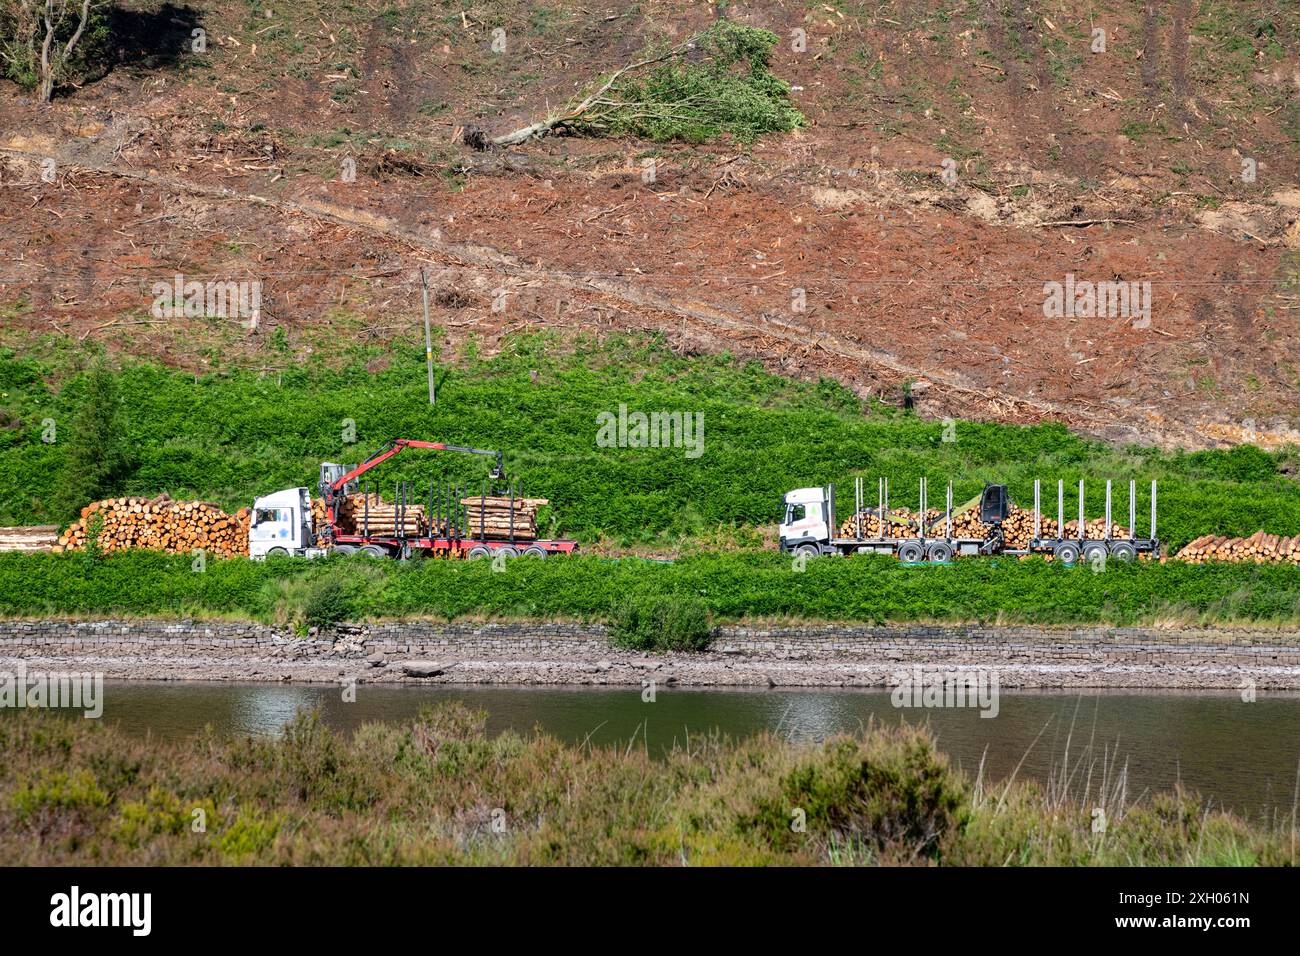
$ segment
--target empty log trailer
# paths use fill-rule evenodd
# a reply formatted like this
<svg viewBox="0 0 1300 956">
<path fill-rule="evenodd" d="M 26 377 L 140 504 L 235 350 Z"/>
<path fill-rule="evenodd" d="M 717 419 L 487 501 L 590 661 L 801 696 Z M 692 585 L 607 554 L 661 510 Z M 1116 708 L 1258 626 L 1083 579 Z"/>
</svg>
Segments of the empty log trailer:
<svg viewBox="0 0 1300 956">
<path fill-rule="evenodd" d="M 928 506 L 928 479 L 919 479 L 917 520 L 890 510 L 888 479 L 878 478 L 878 498 L 875 509 L 865 507 L 863 478 L 854 481 L 855 500 L 853 517 L 842 527 L 836 524 L 836 486 L 795 489 L 784 496 L 779 542 L 780 551 L 809 557 L 871 553 L 891 554 L 906 563 L 944 563 L 958 556 L 1048 554 L 1068 565 L 1105 556 L 1130 562 L 1142 553 L 1158 559 L 1162 548 L 1156 535 L 1157 484 L 1151 481 L 1149 532 L 1144 538 L 1137 535 L 1137 504 L 1136 481 L 1129 481 L 1128 526 L 1120 529 L 1112 520 L 1112 481 L 1106 480 L 1104 524 L 1085 519 L 1085 481 L 1078 481 L 1077 521 L 1067 520 L 1065 481 L 1057 481 L 1057 516 L 1055 521 L 1043 518 L 1041 482 L 1035 480 L 1031 531 L 1019 547 L 1009 547 L 1004 527 L 1013 510 L 1005 484 L 986 484 L 976 505 L 979 521 L 963 523 L 978 530 L 978 535 L 961 535 L 954 520 L 952 483 L 947 484 L 946 511 L 931 516 Z"/>
<path fill-rule="evenodd" d="M 553 554 L 570 554 L 577 548 L 577 541 L 537 538 L 533 511 L 546 500 L 524 498 L 520 484 L 506 476 L 501 452 L 411 439 L 395 439 L 355 467 L 331 462 L 322 463 L 318 488 L 325 508 L 318 520 L 313 514 L 309 490 L 304 487 L 286 489 L 255 500 L 249 535 L 249 554 L 254 560 L 272 556 L 319 557 L 329 552 L 404 559 L 420 556 L 480 558 L 525 556 L 543 558 Z M 409 448 L 489 456 L 494 464 L 475 495 L 473 489 L 458 482 L 393 482 L 392 502 L 384 502 L 377 483 L 362 478 L 367 472 Z"/>
</svg>

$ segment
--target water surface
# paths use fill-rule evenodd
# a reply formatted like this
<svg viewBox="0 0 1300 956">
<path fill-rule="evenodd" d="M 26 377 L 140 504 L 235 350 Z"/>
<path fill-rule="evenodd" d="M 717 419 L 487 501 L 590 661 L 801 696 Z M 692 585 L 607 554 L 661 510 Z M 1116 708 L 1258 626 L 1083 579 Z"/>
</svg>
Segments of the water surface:
<svg viewBox="0 0 1300 956">
<path fill-rule="evenodd" d="M 1300 693 L 1264 693 L 1248 704 L 1235 692 L 1130 691 L 1002 691 L 998 716 L 983 719 L 975 709 L 898 709 L 884 690 L 659 689 L 653 703 L 644 702 L 638 688 L 436 687 L 358 685 L 355 702 L 344 702 L 342 689 L 328 685 L 208 682 L 110 682 L 106 685 L 104 719 L 131 733 L 169 740 L 188 737 L 210 724 L 220 734 L 276 734 L 301 708 L 318 709 L 327 724 L 348 732 L 369 721 L 400 722 L 414 718 L 423 705 L 452 699 L 487 711 L 489 732 L 543 730 L 568 741 L 646 748 L 653 757 L 689 737 L 719 731 L 737 738 L 766 730 L 794 740 L 818 741 L 836 733 L 853 731 L 870 721 L 928 723 L 942 748 L 960 767 L 996 780 L 1017 774 L 1042 781 L 1063 766 L 1080 768 L 1073 787 L 1081 790 L 1090 763 L 1094 790 L 1110 761 L 1115 770 L 1127 767 L 1129 797 L 1170 788 L 1179 781 L 1214 801 L 1250 816 L 1290 816 L 1300 762 Z"/>
</svg>

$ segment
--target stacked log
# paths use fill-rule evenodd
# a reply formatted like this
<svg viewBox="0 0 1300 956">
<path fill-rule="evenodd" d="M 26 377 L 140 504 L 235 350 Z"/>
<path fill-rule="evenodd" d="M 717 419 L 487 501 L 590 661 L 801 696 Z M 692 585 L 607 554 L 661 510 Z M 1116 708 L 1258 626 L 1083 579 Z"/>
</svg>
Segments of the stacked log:
<svg viewBox="0 0 1300 956">
<path fill-rule="evenodd" d="M 58 544 L 58 525 L 39 525 L 34 526 L 0 527 L 0 551 L 12 551 L 33 552 L 50 550 Z"/>
<path fill-rule="evenodd" d="M 477 538 L 481 537 L 503 539 L 511 537 L 522 540 L 533 540 L 537 539 L 536 518 L 536 509 L 549 503 L 548 499 L 540 498 L 513 499 L 513 523 L 511 518 L 512 508 L 512 499 L 508 497 L 493 496 L 485 497 L 476 496 L 461 499 L 459 503 L 465 507 L 466 526 L 465 533 L 468 538 Z"/>
<path fill-rule="evenodd" d="M 52 549 L 55 553 L 85 549 L 93 526 L 99 526 L 97 541 L 99 548 L 106 552 L 136 548 L 188 554 L 198 548 L 220 558 L 248 554 L 249 509 L 243 508 L 233 515 L 227 514 L 218 505 L 197 501 L 174 501 L 165 493 L 154 498 L 130 497 L 106 499 L 92 503 L 81 510 L 81 517 L 60 536 Z"/>
<path fill-rule="evenodd" d="M 421 504 L 408 504 L 403 510 L 395 503 L 385 501 L 378 494 L 352 495 L 341 502 L 338 508 L 337 524 L 341 532 L 347 534 L 368 534 L 373 537 L 386 537 L 395 536 L 420 537 L 428 534 L 428 523 L 425 512 L 425 506 Z M 323 502 L 320 507 L 321 521 L 324 516 Z M 317 508 L 313 503 L 313 516 Z"/>
<path fill-rule="evenodd" d="M 956 512 L 952 515 L 953 534 L 948 535 L 947 520 L 945 513 L 939 513 L 936 520 L 930 524 L 928 534 L 932 537 L 952 537 L 956 538 L 985 539 L 992 530 L 992 526 L 981 522 L 978 509 L 972 508 L 967 510 Z"/>
<path fill-rule="evenodd" d="M 857 516 L 851 516 L 842 521 L 839 530 L 839 537 L 850 538 L 859 536 L 858 527 L 855 523 L 855 517 L 861 517 L 860 536 L 864 538 L 915 538 L 919 536 L 917 516 L 905 508 L 897 508 L 886 512 L 882 523 L 878 510 L 864 510 Z"/>
<path fill-rule="evenodd" d="M 1203 564 L 1210 561 L 1267 563 L 1289 563 L 1300 566 L 1300 535 L 1289 537 L 1270 534 L 1261 529 L 1247 538 L 1205 535 L 1189 543 L 1178 552 L 1175 559 L 1195 564 Z"/>
<path fill-rule="evenodd" d="M 928 509 L 922 522 L 917 514 L 905 508 L 894 509 L 886 514 L 883 536 L 877 511 L 862 511 L 862 537 L 918 538 L 918 528 L 924 523 L 927 537 L 952 537 L 984 540 L 991 533 L 992 526 L 981 521 L 978 506 L 967 505 L 952 514 L 952 534 L 948 534 L 948 521 L 944 512 L 938 509 Z M 1034 511 L 1012 505 L 1002 526 L 1005 548 L 1012 550 L 1029 550 L 1034 531 Z M 1105 519 L 1095 519 L 1084 522 L 1086 537 L 1100 539 L 1105 537 Z M 1056 538 L 1058 527 L 1056 519 L 1040 515 L 1039 536 L 1043 538 Z M 838 534 L 842 537 L 855 537 L 854 517 L 850 516 L 841 523 Z M 1113 521 L 1111 538 L 1128 538 L 1129 531 Z M 1066 522 L 1066 538 L 1078 538 L 1078 521 Z"/>
</svg>

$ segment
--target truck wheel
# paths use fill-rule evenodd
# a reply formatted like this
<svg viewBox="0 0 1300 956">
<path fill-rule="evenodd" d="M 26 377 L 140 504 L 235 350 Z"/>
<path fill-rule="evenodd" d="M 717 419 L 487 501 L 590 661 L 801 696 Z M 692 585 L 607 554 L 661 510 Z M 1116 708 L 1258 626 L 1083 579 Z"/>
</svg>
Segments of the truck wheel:
<svg viewBox="0 0 1300 956">
<path fill-rule="evenodd" d="M 376 545 L 366 545 L 359 550 L 361 554 L 374 559 L 381 559 L 390 557 L 388 550 Z"/>
<path fill-rule="evenodd" d="M 466 555 L 467 559 L 472 560 L 479 560 L 490 556 L 491 552 L 487 547 L 481 545 L 477 545 L 469 549 Z"/>
<path fill-rule="evenodd" d="M 289 557 L 289 551 L 283 547 L 272 547 L 266 553 L 266 557 Z"/>
<path fill-rule="evenodd" d="M 494 556 L 499 555 L 508 558 L 514 558 L 519 556 L 519 551 L 513 546 L 506 545 L 499 548 L 494 552 Z"/>
<path fill-rule="evenodd" d="M 928 558 L 933 563 L 943 563 L 951 560 L 953 556 L 953 548 L 946 542 L 935 542 L 929 545 L 928 552 Z"/>
<path fill-rule="evenodd" d="M 356 546 L 345 544 L 337 545 L 332 549 L 332 553 L 346 556 L 355 554 L 357 550 Z"/>
<path fill-rule="evenodd" d="M 913 563 L 920 562 L 924 556 L 924 551 L 920 541 L 908 541 L 899 545 L 897 554 L 900 561 L 907 563 Z"/>
<path fill-rule="evenodd" d="M 545 549 L 535 545 L 525 548 L 522 553 L 524 557 L 546 558 L 549 555 Z"/>
<path fill-rule="evenodd" d="M 1078 545 L 1072 542 L 1061 542 L 1056 545 L 1054 549 L 1054 554 L 1057 560 L 1066 565 L 1073 565 L 1079 560 L 1080 552 Z"/>
<path fill-rule="evenodd" d="M 1136 549 L 1131 543 L 1125 542 L 1116 542 L 1111 545 L 1110 553 L 1116 560 L 1124 562 L 1132 562 L 1136 557 Z"/>
<path fill-rule="evenodd" d="M 1107 554 L 1107 548 L 1105 544 L 1101 543 L 1090 543 L 1083 546 L 1082 554 L 1083 560 L 1090 564 L 1097 562 L 1099 558 L 1103 563 Z"/>
<path fill-rule="evenodd" d="M 808 558 L 817 557 L 821 554 L 820 550 L 816 545 L 810 544 L 804 544 L 796 547 L 794 551 L 796 555 Z"/>
</svg>

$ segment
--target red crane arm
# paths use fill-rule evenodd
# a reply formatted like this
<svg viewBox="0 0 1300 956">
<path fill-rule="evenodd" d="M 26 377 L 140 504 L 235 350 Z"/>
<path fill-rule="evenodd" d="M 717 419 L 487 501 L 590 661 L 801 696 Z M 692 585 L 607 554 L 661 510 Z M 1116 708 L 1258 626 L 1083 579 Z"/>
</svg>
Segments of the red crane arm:
<svg viewBox="0 0 1300 956">
<path fill-rule="evenodd" d="M 419 440 L 401 439 L 396 439 L 352 470 L 335 481 L 332 486 L 332 490 L 336 493 L 353 480 L 374 467 L 395 456 L 407 447 L 413 447 L 434 450 L 451 450 L 451 447 L 441 443 L 436 443 Z"/>
<path fill-rule="evenodd" d="M 329 487 L 326 497 L 326 522 L 332 527 L 336 521 L 335 504 L 348 484 L 371 469 L 393 457 L 408 447 L 439 451 L 448 451 L 491 456 L 496 460 L 491 475 L 493 480 L 504 479 L 503 455 L 497 451 L 411 439 L 394 439 L 359 465 L 333 482 Z"/>
</svg>

